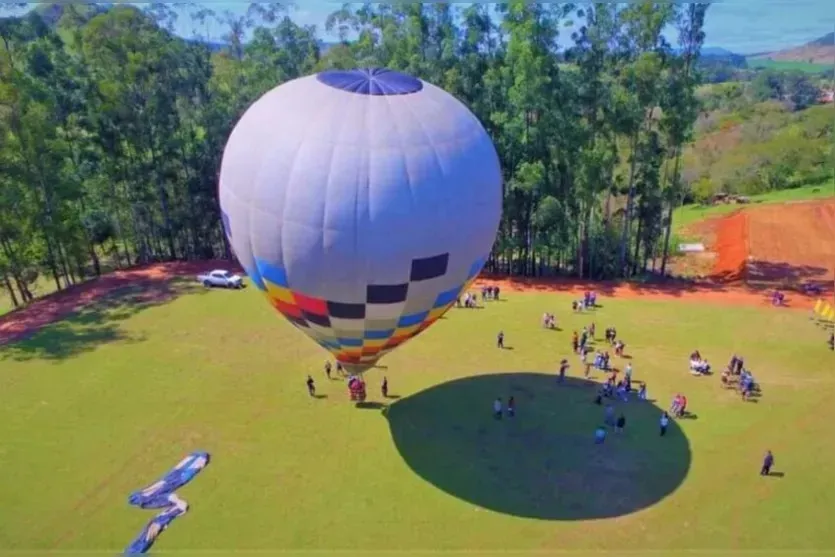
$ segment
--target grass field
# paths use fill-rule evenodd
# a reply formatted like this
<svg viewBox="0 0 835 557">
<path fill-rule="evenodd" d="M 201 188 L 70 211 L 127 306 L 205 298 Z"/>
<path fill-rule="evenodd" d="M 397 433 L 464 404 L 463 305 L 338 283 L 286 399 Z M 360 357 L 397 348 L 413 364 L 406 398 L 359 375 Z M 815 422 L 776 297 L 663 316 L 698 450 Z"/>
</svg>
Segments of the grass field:
<svg viewBox="0 0 835 557">
<path fill-rule="evenodd" d="M 832 64 L 820 64 L 798 61 L 781 61 L 764 58 L 747 58 L 748 67 L 755 68 L 771 69 L 779 71 L 800 71 L 813 74 L 821 73 L 832 69 Z"/>
<path fill-rule="evenodd" d="M 676 209 L 673 215 L 673 225 L 677 232 L 696 222 L 712 217 L 720 216 L 748 206 L 760 204 L 792 202 L 805 201 L 835 197 L 835 181 L 830 181 L 826 183 L 770 192 L 765 194 L 750 196 L 751 204 L 747 205 L 729 204 L 722 204 L 710 206 L 695 204 L 684 206 Z"/>
<path fill-rule="evenodd" d="M 0 348 L 0 538 L 0 553 L 53 550 L 120 551 L 153 514 L 127 506 L 128 493 L 156 479 L 190 450 L 211 451 L 213 463 L 180 493 L 193 508 L 158 540 L 155 551 L 244 550 L 293 553 L 320 550 L 459 550 L 483 556 L 499 551 L 658 550 L 678 555 L 687 550 L 829 550 L 835 547 L 835 535 L 824 513 L 835 505 L 827 464 L 835 458 L 830 425 L 835 418 L 833 356 L 804 312 L 673 302 L 603 299 L 595 317 L 569 315 L 569 295 L 513 294 L 480 310 L 455 309 L 424 334 L 399 349 L 368 374 L 371 408 L 358 409 L 348 402 L 344 381 L 324 379 L 322 351 L 277 316 L 254 288 L 243 292 L 199 290 L 165 303 L 104 301 L 20 344 Z M 592 404 L 594 389 L 579 379 L 576 356 L 570 384 L 558 386 L 552 376 L 559 358 L 568 357 L 570 332 L 594 320 L 600 333 L 614 324 L 633 358 L 636 379 L 647 381 L 651 398 L 665 408 L 676 391 L 685 392 L 695 419 L 683 420 L 661 439 L 656 429 L 660 411 L 649 403 L 630 402 L 621 407 L 628 419 L 627 433 L 594 447 L 591 434 L 602 418 L 602 409 Z M 694 378 L 687 373 L 687 356 L 695 347 L 716 364 L 724 365 L 734 351 L 744 355 L 764 390 L 756 403 L 744 403 L 714 377 Z M 497 422 L 489 414 L 492 399 L 512 394 L 518 399 L 518 417 Z M 765 449 L 773 449 L 780 477 L 761 478 L 757 472 Z M 556 313 L 561 331 L 541 330 L 538 319 L 546 309 Z M 316 378 L 321 400 L 308 397 L 303 383 L 308 372 Z M 382 400 L 377 389 L 384 373 L 397 399 Z M 495 349 L 494 338 L 501 328 L 512 351 Z"/>
</svg>

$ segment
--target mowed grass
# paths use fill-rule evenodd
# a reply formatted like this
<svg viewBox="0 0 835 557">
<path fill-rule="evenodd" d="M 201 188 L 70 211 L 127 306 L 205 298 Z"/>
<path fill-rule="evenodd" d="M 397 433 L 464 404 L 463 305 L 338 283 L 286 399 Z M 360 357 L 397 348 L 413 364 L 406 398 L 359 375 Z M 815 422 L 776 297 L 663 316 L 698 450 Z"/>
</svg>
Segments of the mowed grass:
<svg viewBox="0 0 835 557">
<path fill-rule="evenodd" d="M 722 216 L 743 208 L 756 206 L 760 204 L 765 204 L 810 201 L 835 197 L 835 181 L 829 181 L 822 184 L 804 186 L 790 189 L 774 191 L 759 195 L 750 196 L 751 204 L 727 204 L 707 205 L 693 204 L 680 207 L 675 210 L 673 216 L 673 227 L 680 232 L 688 226 L 708 218 Z"/>
<path fill-rule="evenodd" d="M 46 330 L 25 343 L 0 349 L 0 534 L 0 552 L 47 550 L 120 551 L 154 513 L 127 506 L 127 494 L 156 480 L 189 451 L 205 448 L 214 456 L 211 465 L 180 493 L 192 509 L 160 537 L 154 552 L 213 550 L 303 551 L 308 550 L 460 550 L 486 555 L 498 550 L 655 550 L 832 549 L 835 535 L 821 511 L 835 506 L 828 466 L 835 456 L 831 433 L 835 376 L 824 334 L 801 312 L 760 308 L 726 308 L 697 303 L 603 299 L 595 315 L 571 315 L 567 294 L 513 294 L 480 310 L 453 309 L 431 329 L 387 357 L 367 375 L 370 401 L 389 408 L 357 409 L 348 401 L 344 381 L 324 379 L 322 351 L 274 313 L 256 290 L 195 292 L 161 305 L 98 308 Z M 573 379 L 579 375 L 579 362 L 569 352 L 570 332 L 594 320 L 600 334 L 614 324 L 633 358 L 636 379 L 647 381 L 650 396 L 665 408 L 676 391 L 685 393 L 696 419 L 683 420 L 663 439 L 657 435 L 658 409 L 634 401 L 619 407 L 628 417 L 627 433 L 593 447 L 592 432 L 602 418 L 602 409 L 592 403 L 594 389 L 577 381 L 559 387 L 551 378 L 561 357 L 571 358 Z M 687 371 L 688 354 L 695 349 L 720 366 L 735 352 L 744 355 L 764 390 L 757 403 L 747 403 L 720 387 L 718 376 L 694 378 Z M 518 417 L 497 422 L 491 416 L 492 398 L 511 394 L 517 397 Z M 765 449 L 773 449 L 782 477 L 762 478 L 757 472 Z M 561 332 L 539 328 L 542 311 L 556 312 Z M 310 399 L 303 384 L 309 372 L 326 398 Z M 378 387 L 384 373 L 397 400 L 382 400 Z M 495 348 L 495 335 L 501 328 L 512 351 Z"/>
<path fill-rule="evenodd" d="M 799 71 L 812 74 L 820 74 L 832 69 L 832 64 L 822 64 L 799 61 L 782 61 L 765 58 L 747 58 L 748 67 L 755 68 L 768 69 L 778 71 Z"/>
</svg>

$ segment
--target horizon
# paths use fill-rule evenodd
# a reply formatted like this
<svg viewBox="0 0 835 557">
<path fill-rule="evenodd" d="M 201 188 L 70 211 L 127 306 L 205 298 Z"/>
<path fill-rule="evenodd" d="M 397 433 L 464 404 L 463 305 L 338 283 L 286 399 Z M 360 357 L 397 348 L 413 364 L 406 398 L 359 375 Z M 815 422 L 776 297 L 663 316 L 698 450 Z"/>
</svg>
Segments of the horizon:
<svg viewBox="0 0 835 557">
<path fill-rule="evenodd" d="M 835 31 L 835 21 L 820 16 L 827 11 L 828 0 L 796 0 L 792 2 L 772 0 L 740 0 L 733 2 L 715 2 L 710 6 L 705 22 L 705 49 L 725 49 L 736 54 L 748 55 L 782 50 L 800 46 Z M 287 15 L 298 25 L 315 25 L 317 37 L 324 42 L 336 42 L 339 38 L 325 30 L 325 22 L 328 15 L 341 7 L 343 3 L 325 0 L 308 0 L 297 2 Z M 179 15 L 173 29 L 178 36 L 185 38 L 203 38 L 211 42 L 223 42 L 224 27 L 215 21 L 201 27 L 200 32 L 204 36 L 196 37 L 198 24 L 190 18 L 183 3 L 174 2 L 165 4 L 174 8 Z M 236 16 L 244 15 L 249 5 L 245 2 L 208 1 L 193 3 L 196 7 L 210 9 L 219 14 L 227 12 Z M 29 11 L 39 4 L 46 4 L 51 2 L 27 3 L 23 9 L 8 10 L 11 15 L 19 15 Z M 570 42 L 570 28 L 561 34 L 560 46 L 567 46 Z M 148 6 L 150 2 L 125 2 L 141 8 Z M 667 33 L 668 40 L 675 42 L 675 30 Z M 458 4 L 471 5 L 471 1 Z"/>
</svg>

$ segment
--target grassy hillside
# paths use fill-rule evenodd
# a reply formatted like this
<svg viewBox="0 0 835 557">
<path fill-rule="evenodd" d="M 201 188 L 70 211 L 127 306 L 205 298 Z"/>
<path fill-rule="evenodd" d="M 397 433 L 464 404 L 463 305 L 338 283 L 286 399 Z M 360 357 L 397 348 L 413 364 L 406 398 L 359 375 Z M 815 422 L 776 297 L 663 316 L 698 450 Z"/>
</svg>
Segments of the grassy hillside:
<svg viewBox="0 0 835 557">
<path fill-rule="evenodd" d="M 781 62 L 795 62 L 827 65 L 831 67 L 835 58 L 835 32 L 831 32 L 819 38 L 797 47 L 774 52 L 766 53 L 752 58 L 768 59 Z"/>
<path fill-rule="evenodd" d="M 702 115 L 696 126 L 696 139 L 683 153 L 683 179 L 689 184 L 694 201 L 703 201 L 720 192 L 754 195 L 797 186 L 822 183 L 831 178 L 835 154 L 833 147 L 833 111 L 831 106 L 813 106 L 805 110 L 795 111 L 777 101 L 751 102 L 746 96 L 746 90 L 742 85 L 728 83 L 702 90 L 703 104 L 713 109 Z"/>
<path fill-rule="evenodd" d="M 799 71 L 811 74 L 819 74 L 827 70 L 832 68 L 832 64 L 818 63 L 811 63 L 807 61 L 798 61 L 776 60 L 765 58 L 747 58 L 748 67 L 760 69 L 769 69 L 779 71 Z"/>
<path fill-rule="evenodd" d="M 819 185 L 813 185 L 770 192 L 750 197 L 751 205 L 727 204 L 710 205 L 696 204 L 685 205 L 675 210 L 673 217 L 674 229 L 680 233 L 688 226 L 699 221 L 729 213 L 744 207 L 752 205 L 791 202 L 806 201 L 818 199 L 835 198 L 835 179 Z"/>
</svg>

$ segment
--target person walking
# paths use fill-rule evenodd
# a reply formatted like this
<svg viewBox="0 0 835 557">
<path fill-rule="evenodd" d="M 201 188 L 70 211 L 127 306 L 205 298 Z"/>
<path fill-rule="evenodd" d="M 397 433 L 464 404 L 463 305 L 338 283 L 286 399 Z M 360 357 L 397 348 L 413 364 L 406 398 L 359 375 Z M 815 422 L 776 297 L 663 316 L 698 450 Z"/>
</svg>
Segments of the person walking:
<svg viewBox="0 0 835 557">
<path fill-rule="evenodd" d="M 660 419 L 660 436 L 665 436 L 669 422 L 669 416 L 667 412 L 663 412 L 663 413 Z"/>
<path fill-rule="evenodd" d="M 766 476 L 770 475 L 771 469 L 774 463 L 774 457 L 772 451 L 768 450 L 765 455 L 763 461 L 760 473 L 761 476 Z"/>
</svg>

